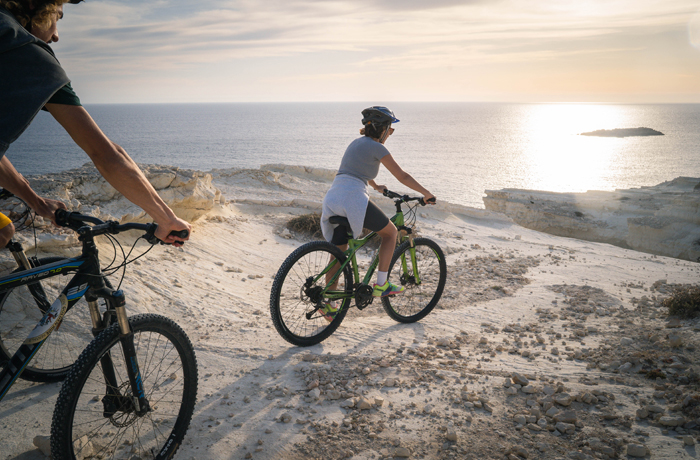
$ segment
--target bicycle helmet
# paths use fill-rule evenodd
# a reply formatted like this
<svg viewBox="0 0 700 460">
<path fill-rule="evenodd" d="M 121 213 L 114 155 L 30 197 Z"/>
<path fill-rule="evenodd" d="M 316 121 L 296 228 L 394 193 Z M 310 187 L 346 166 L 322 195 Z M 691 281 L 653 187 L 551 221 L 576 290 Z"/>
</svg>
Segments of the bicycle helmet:
<svg viewBox="0 0 700 460">
<path fill-rule="evenodd" d="M 400 121 L 395 117 L 393 112 L 387 108 L 382 106 L 373 106 L 363 110 L 362 113 L 363 117 L 362 124 L 366 126 L 370 124 L 374 124 L 379 126 L 388 125 L 392 123 L 396 123 Z"/>
</svg>

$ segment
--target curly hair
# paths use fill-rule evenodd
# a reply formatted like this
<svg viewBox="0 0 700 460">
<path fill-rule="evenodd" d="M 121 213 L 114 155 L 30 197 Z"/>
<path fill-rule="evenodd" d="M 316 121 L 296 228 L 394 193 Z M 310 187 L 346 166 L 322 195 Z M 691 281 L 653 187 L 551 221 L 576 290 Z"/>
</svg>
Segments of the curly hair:
<svg viewBox="0 0 700 460">
<path fill-rule="evenodd" d="M 34 0 L 30 2 L 30 0 L 0 0 L 0 5 L 13 14 L 20 24 L 28 30 L 32 30 L 33 26 L 45 31 L 49 26 L 52 18 L 56 13 L 58 6 L 68 2 L 70 0 Z M 34 9 L 31 8 L 30 3 L 34 5 Z"/>
</svg>

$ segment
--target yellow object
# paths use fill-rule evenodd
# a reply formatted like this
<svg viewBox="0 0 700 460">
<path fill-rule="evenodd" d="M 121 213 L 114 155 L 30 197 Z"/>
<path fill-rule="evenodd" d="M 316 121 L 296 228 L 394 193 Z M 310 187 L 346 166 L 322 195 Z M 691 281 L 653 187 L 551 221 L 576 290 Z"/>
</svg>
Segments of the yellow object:
<svg viewBox="0 0 700 460">
<path fill-rule="evenodd" d="M 4 228 L 8 225 L 12 223 L 12 221 L 5 215 L 1 213 L 0 214 L 0 229 Z"/>
</svg>

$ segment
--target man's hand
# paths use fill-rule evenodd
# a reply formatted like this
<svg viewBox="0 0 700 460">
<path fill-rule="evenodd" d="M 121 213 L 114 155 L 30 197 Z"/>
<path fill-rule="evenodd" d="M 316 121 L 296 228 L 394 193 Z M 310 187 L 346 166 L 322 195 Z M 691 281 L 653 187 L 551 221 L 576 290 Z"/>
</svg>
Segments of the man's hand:
<svg viewBox="0 0 700 460">
<path fill-rule="evenodd" d="M 55 211 L 58 209 L 67 209 L 64 203 L 60 201 L 55 200 L 46 198 L 39 198 L 34 205 L 33 209 L 35 213 L 45 219 L 50 220 L 55 224 Z"/>
<path fill-rule="evenodd" d="M 158 227 L 155 233 L 156 237 L 165 243 L 172 244 L 177 247 L 182 246 L 183 242 L 189 239 L 189 235 L 191 235 L 191 225 L 185 221 L 176 217 L 166 222 L 158 222 L 157 220 Z M 169 234 L 172 231 L 180 231 L 183 230 L 188 230 L 188 237 L 184 238 L 177 237 Z"/>
</svg>

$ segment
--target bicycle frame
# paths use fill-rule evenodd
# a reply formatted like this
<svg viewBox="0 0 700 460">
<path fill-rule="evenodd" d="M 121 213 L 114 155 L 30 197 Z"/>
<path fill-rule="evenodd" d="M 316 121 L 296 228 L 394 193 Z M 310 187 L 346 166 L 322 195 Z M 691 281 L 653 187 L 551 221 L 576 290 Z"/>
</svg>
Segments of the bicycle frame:
<svg viewBox="0 0 700 460">
<path fill-rule="evenodd" d="M 354 291 L 350 293 L 338 290 L 329 290 L 328 288 L 336 283 L 342 273 L 349 263 L 351 266 L 354 280 L 360 280 L 359 266 L 357 260 L 357 251 L 377 236 L 376 232 L 372 232 L 363 238 L 348 240 L 348 249 L 344 252 L 346 259 L 340 266 L 337 271 L 326 284 L 322 292 L 323 297 L 332 300 L 340 300 L 354 297 Z M 361 283 L 368 286 L 379 263 L 378 255 L 375 255 L 372 260 Z M 395 202 L 396 214 L 390 219 L 397 228 L 403 228 L 404 224 L 404 215 L 400 202 Z M 320 278 L 330 272 L 333 267 L 339 262 L 335 259 L 314 279 L 312 284 L 316 283 Z M 411 261 L 418 284 L 419 283 L 416 264 L 415 253 L 415 249 L 411 248 Z M 402 256 L 402 268 L 405 274 L 408 270 L 405 256 Z M 401 236 L 400 244 L 410 237 L 409 236 Z"/>
<path fill-rule="evenodd" d="M 53 331 L 59 327 L 65 315 L 84 295 L 87 301 L 92 322 L 92 332 L 95 337 L 110 324 L 105 323 L 99 309 L 97 298 L 104 298 L 107 304 L 105 319 L 109 317 L 108 313 L 114 313 L 121 332 L 120 340 L 127 360 L 127 371 L 130 380 L 132 392 L 137 397 L 131 398 L 136 413 L 141 416 L 148 411 L 149 405 L 143 390 L 133 339 L 126 314 L 124 295 L 121 290 L 113 291 L 107 287 L 101 271 L 97 249 L 89 230 L 80 235 L 83 246 L 82 255 L 16 273 L 0 278 L 0 296 L 8 296 L 12 288 L 27 285 L 31 293 L 44 315 L 38 322 L 27 338 L 0 372 L 0 402 L 4 397 L 10 388 Z M 75 273 L 58 298 L 49 306 L 42 288 L 38 282 L 49 277 Z M 110 354 L 102 358 L 102 367 L 108 390 L 117 388 L 116 377 Z M 27 260 L 20 246 L 16 245 L 12 253 L 17 258 Z M 117 390 L 113 397 L 120 397 Z"/>
</svg>

